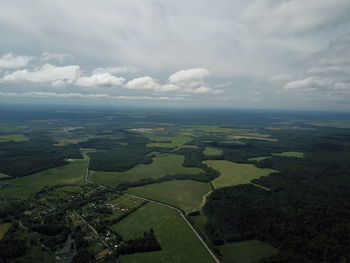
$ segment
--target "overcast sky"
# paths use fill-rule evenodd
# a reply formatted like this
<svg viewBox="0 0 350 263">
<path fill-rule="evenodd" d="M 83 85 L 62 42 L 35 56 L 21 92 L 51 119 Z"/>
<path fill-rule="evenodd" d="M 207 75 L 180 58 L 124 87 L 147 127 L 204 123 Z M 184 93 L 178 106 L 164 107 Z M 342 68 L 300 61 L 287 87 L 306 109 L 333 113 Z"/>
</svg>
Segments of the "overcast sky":
<svg viewBox="0 0 350 263">
<path fill-rule="evenodd" d="M 70 103 L 124 105 L 149 105 L 211 107 L 350 110 L 350 0 L 220 0 L 216 1 L 202 0 L 141 0 L 85 0 L 81 1 L 61 0 L 2 0 L 0 11 L 0 102 Z"/>
</svg>

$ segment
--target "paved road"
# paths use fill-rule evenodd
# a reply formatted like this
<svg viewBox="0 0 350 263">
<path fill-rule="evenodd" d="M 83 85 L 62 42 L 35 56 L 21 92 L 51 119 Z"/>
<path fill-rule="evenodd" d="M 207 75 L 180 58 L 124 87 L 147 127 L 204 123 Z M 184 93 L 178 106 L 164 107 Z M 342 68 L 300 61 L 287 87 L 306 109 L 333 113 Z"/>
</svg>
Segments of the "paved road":
<svg viewBox="0 0 350 263">
<path fill-rule="evenodd" d="M 193 227 L 186 217 L 185 216 L 182 211 L 175 207 L 166 204 L 161 202 L 138 196 L 123 192 L 123 194 L 132 197 L 161 205 L 174 210 L 178 212 L 190 228 L 194 234 L 195 234 L 202 244 L 212 257 L 213 259 L 216 263 L 220 263 L 220 262 L 216 256 L 207 245 L 200 235 L 198 233 Z M 87 161 L 87 166 L 85 176 L 85 180 L 87 183 L 96 184 L 88 179 L 89 169 L 89 159 L 88 155 L 86 155 Z M 97 184 L 99 186 L 103 188 L 108 188 L 104 186 Z M 97 235 L 98 235 L 96 231 L 88 224 L 93 230 Z"/>
</svg>

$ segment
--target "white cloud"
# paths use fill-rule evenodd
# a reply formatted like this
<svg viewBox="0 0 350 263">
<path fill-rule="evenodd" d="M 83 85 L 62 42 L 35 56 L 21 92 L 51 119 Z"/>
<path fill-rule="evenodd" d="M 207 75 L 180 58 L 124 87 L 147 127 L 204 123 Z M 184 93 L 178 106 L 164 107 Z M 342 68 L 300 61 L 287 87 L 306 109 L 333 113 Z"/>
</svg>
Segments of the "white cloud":
<svg viewBox="0 0 350 263">
<path fill-rule="evenodd" d="M 79 86 L 87 87 L 102 86 L 122 86 L 125 81 L 125 79 L 121 77 L 116 77 L 110 74 L 111 73 L 104 72 L 106 73 L 99 73 L 91 74 L 93 75 L 87 77 L 85 76 L 80 78 L 76 80 L 75 84 Z"/>
<path fill-rule="evenodd" d="M 208 87 L 205 86 L 201 86 L 201 87 L 193 89 L 194 90 L 190 90 L 191 93 L 198 94 L 202 94 L 207 93 L 211 91 L 212 91 L 212 89 Z"/>
<path fill-rule="evenodd" d="M 350 2 L 347 0 L 310 0 L 306 1 L 302 0 L 295 0 L 291 1 L 281 0 L 277 1 L 273 0 L 255 0 L 250 3 L 244 11 L 242 15 L 242 18 L 255 24 L 259 28 L 262 33 L 268 34 L 287 35 L 291 33 L 304 33 L 317 30 L 326 27 L 333 27 L 343 23 L 348 20 L 350 6 Z"/>
<path fill-rule="evenodd" d="M 203 68 L 192 68 L 194 69 L 189 69 L 181 70 L 171 75 L 168 80 L 169 80 L 170 83 L 179 84 L 187 84 L 189 83 L 201 81 L 206 77 L 210 75 L 210 73 L 207 69 Z"/>
<path fill-rule="evenodd" d="M 27 66 L 28 62 L 34 58 L 31 56 L 25 56 L 21 55 L 17 56 L 12 54 L 13 53 L 8 53 L 0 57 L 0 68 L 5 68 L 10 69 L 23 67 Z"/>
<path fill-rule="evenodd" d="M 308 92 L 313 92 L 314 95 L 324 96 L 328 94 L 336 94 L 341 95 L 342 98 L 347 98 L 350 94 L 350 80 L 349 76 L 350 72 L 350 34 L 339 36 L 336 40 L 332 41 L 328 47 L 315 53 L 307 59 L 303 61 L 304 63 L 293 72 L 295 74 L 288 74 L 288 78 L 287 82 L 282 89 L 287 91 Z M 326 96 L 330 97 L 331 95 Z"/>
<path fill-rule="evenodd" d="M 57 85 L 60 81 L 65 83 L 70 84 L 74 81 L 79 77 L 81 73 L 79 65 L 61 66 L 56 66 L 49 64 L 44 64 L 44 65 L 31 71 L 27 70 L 29 69 L 18 70 L 11 73 L 6 74 L 2 79 L 2 81 L 7 82 L 21 82 L 44 83 L 51 83 Z"/>
<path fill-rule="evenodd" d="M 40 58 L 42 61 L 57 60 L 62 63 L 63 61 L 68 59 L 72 59 L 74 57 L 70 54 L 61 54 L 46 52 L 45 52 L 41 54 Z"/>
<path fill-rule="evenodd" d="M 104 68 L 100 67 L 95 69 L 93 72 L 94 74 L 99 73 L 103 73 L 105 72 L 113 74 L 130 73 L 135 73 L 139 70 L 135 67 L 127 66 L 123 66 L 119 67 L 110 67 Z"/>
<path fill-rule="evenodd" d="M 133 79 L 126 83 L 125 88 L 129 89 L 142 90 L 156 90 L 158 89 L 160 85 L 156 80 L 149 76 L 144 76 L 146 77 L 141 77 Z"/>
<path fill-rule="evenodd" d="M 178 101 L 185 100 L 184 98 L 180 97 L 172 97 L 162 96 L 158 97 L 152 96 L 116 96 L 108 94 L 95 94 L 73 93 L 66 93 L 44 92 L 27 92 L 23 93 L 7 92 L 0 92 L 0 96 L 9 97 L 29 97 L 52 98 L 74 98 L 97 99 L 101 99 L 124 100 L 144 100 L 167 101 Z"/>
<path fill-rule="evenodd" d="M 168 92 L 173 91 L 177 91 L 181 88 L 179 86 L 172 84 L 164 84 L 166 85 L 161 85 L 155 90 L 158 91 Z"/>
</svg>

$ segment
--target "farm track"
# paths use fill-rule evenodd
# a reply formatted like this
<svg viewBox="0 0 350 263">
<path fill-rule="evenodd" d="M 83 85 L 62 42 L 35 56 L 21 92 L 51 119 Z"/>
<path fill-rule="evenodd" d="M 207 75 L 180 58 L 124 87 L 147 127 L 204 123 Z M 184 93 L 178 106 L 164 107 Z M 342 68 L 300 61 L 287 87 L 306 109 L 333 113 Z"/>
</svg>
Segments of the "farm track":
<svg viewBox="0 0 350 263">
<path fill-rule="evenodd" d="M 73 210 L 75 213 L 80 219 L 81 220 L 90 228 L 97 237 L 106 247 L 107 248 L 109 248 L 108 244 L 104 241 L 98 233 L 87 221 L 74 210 Z"/>
<path fill-rule="evenodd" d="M 185 216 L 183 212 L 179 209 L 177 208 L 161 202 L 142 197 L 123 192 L 122 193 L 122 194 L 139 199 L 157 204 L 174 210 L 178 212 L 189 227 L 201 243 L 211 256 L 216 263 L 220 263 L 220 262 L 216 256 L 211 250 L 199 234 L 194 228 Z M 84 177 L 86 182 L 91 184 L 95 184 L 102 188 L 108 188 L 108 187 L 94 183 L 95 182 L 90 181 L 88 177 L 89 173 L 89 158 L 87 154 L 86 156 L 87 160 L 87 164 L 85 176 Z M 97 232 L 96 233 L 98 236 Z"/>
</svg>

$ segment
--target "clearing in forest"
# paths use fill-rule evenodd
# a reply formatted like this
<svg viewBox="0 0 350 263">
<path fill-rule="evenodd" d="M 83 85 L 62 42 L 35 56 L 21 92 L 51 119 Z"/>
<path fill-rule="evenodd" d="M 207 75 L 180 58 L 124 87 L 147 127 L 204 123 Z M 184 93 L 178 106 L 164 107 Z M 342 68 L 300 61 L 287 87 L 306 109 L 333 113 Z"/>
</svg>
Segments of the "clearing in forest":
<svg viewBox="0 0 350 263">
<path fill-rule="evenodd" d="M 186 213 L 190 212 L 196 209 L 200 208 L 203 198 L 211 189 L 210 184 L 206 183 L 189 180 L 175 180 L 171 181 L 137 187 L 129 188 L 127 192 L 139 196 L 147 198 L 161 202 L 169 205 L 174 206 L 182 210 Z"/>
<path fill-rule="evenodd" d="M 260 178 L 260 177 L 269 175 L 269 174 L 277 171 L 273 169 L 262 168 L 258 168 L 251 164 L 242 164 L 224 160 L 209 160 L 203 162 L 213 168 L 219 171 L 221 175 L 212 181 L 215 188 L 219 188 L 250 183 L 254 179 Z"/>
<path fill-rule="evenodd" d="M 122 172 L 91 171 L 90 170 L 90 174 L 89 179 L 99 184 L 110 186 L 116 186 L 124 182 L 135 182 L 142 179 L 148 178 L 152 178 L 152 179 L 164 177 L 167 175 L 184 174 L 198 174 L 202 172 L 202 170 L 198 168 L 191 168 L 183 166 L 184 156 L 176 154 L 161 154 L 154 157 L 152 164 L 140 164 L 126 171 Z"/>
</svg>

